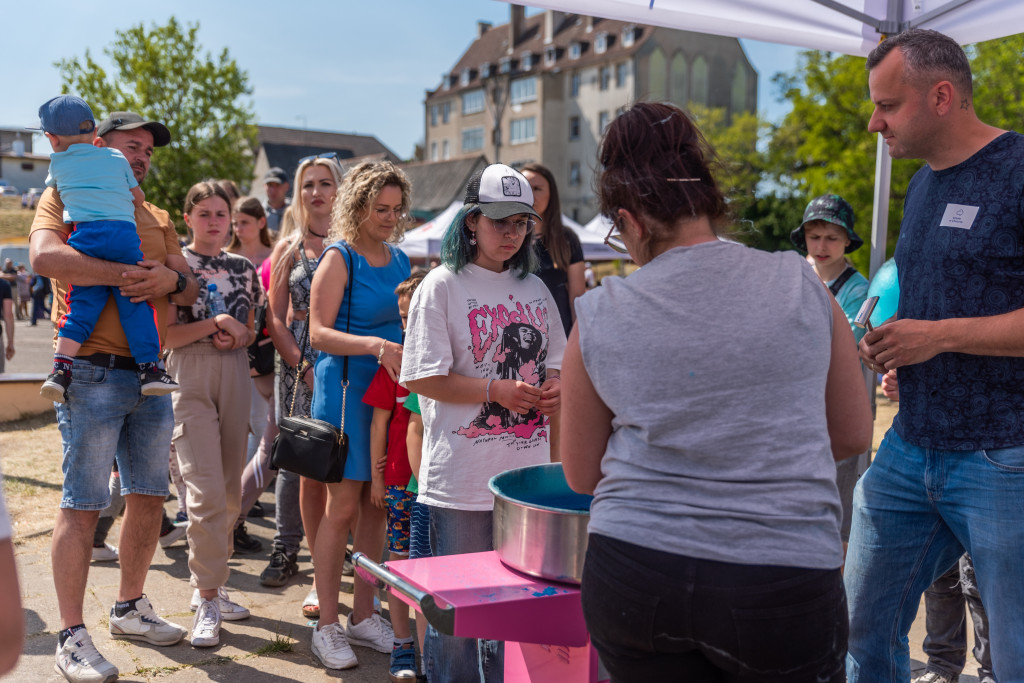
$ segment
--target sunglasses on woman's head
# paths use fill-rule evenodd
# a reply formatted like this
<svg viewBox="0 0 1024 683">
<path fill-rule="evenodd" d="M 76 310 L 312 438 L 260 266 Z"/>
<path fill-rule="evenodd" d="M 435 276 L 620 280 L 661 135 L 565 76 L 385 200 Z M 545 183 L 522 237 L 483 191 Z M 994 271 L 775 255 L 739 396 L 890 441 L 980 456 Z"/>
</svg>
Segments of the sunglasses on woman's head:
<svg viewBox="0 0 1024 683">
<path fill-rule="evenodd" d="M 305 163 L 314 161 L 317 159 L 326 159 L 333 160 L 340 164 L 340 158 L 336 152 L 326 152 L 316 155 L 307 156 L 300 159 L 298 163 L 300 166 Z"/>
</svg>

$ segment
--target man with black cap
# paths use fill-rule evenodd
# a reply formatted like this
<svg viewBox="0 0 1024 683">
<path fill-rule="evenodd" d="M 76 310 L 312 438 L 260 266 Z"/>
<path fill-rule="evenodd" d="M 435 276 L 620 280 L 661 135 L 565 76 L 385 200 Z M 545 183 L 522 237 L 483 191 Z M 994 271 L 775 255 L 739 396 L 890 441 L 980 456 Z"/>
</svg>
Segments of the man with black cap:
<svg viewBox="0 0 1024 683">
<path fill-rule="evenodd" d="M 267 228 L 275 237 L 279 232 L 282 218 L 285 211 L 290 204 L 288 193 L 290 187 L 287 174 L 279 167 L 273 167 L 268 170 L 263 179 L 267 196 L 267 200 L 264 206 L 266 212 Z"/>
<path fill-rule="evenodd" d="M 55 406 L 63 442 L 65 476 L 60 507 L 55 524 L 51 552 L 61 622 L 55 668 L 70 681 L 114 681 L 119 671 L 96 650 L 84 626 L 83 605 L 94 530 L 99 512 L 109 503 L 108 476 L 116 457 L 126 504 L 119 551 L 121 568 L 117 599 L 108 619 L 111 637 L 142 640 L 162 647 L 180 642 L 186 630 L 159 617 L 142 590 L 159 534 L 162 508 L 168 481 L 168 458 L 173 422 L 170 396 L 142 396 L 138 376 L 113 300 L 109 298 L 93 331 L 78 353 L 66 403 Z M 119 286 L 121 293 L 135 301 L 149 301 L 154 307 L 161 338 L 166 334 L 168 302 L 189 306 L 198 295 L 198 285 L 181 252 L 174 226 L 167 213 L 147 202 L 136 208 L 134 217 L 145 259 L 132 266 L 83 255 L 65 243 L 74 226 L 64 223 L 61 196 L 49 187 L 40 200 L 30 234 L 30 257 L 33 270 L 55 281 L 57 313 L 62 313 L 69 287 L 94 285 Z M 115 112 L 97 126 L 95 145 L 117 148 L 126 158 L 140 184 L 148 173 L 153 149 L 170 143 L 170 133 L 164 125 L 128 112 Z"/>
</svg>

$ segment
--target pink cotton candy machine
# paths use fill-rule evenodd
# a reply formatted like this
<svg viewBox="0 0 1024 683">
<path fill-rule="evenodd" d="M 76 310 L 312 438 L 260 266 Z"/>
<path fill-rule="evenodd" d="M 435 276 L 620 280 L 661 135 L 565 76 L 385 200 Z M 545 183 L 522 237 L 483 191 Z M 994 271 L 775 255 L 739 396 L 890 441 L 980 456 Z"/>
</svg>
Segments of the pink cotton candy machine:
<svg viewBox="0 0 1024 683">
<path fill-rule="evenodd" d="M 561 463 L 554 463 L 514 469 L 495 476 L 489 481 L 489 487 L 494 496 L 493 541 L 495 551 L 505 565 L 531 576 L 577 585 L 581 583 L 583 565 L 587 547 L 587 529 L 592 496 L 576 493 L 568 486 Z"/>
</svg>

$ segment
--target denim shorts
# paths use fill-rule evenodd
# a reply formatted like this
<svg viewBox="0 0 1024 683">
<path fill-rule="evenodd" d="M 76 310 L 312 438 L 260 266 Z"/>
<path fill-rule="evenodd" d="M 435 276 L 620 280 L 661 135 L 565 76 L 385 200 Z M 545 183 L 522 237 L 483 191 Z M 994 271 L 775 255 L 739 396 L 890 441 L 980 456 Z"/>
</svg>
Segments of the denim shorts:
<svg viewBox="0 0 1024 683">
<path fill-rule="evenodd" d="M 110 504 L 108 482 L 115 459 L 120 473 L 122 494 L 167 495 L 169 475 L 169 450 L 174 423 L 171 396 L 141 396 L 138 374 L 134 371 L 105 368 L 76 359 L 66 402 L 55 407 L 62 437 L 64 482 L 60 507 L 79 510 L 102 510 Z"/>
</svg>

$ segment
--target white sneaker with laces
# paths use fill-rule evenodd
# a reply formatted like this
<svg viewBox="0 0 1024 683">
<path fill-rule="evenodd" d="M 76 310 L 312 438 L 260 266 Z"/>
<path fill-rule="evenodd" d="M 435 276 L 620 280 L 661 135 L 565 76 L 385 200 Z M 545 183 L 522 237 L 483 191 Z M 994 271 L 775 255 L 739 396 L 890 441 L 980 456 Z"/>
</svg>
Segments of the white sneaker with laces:
<svg viewBox="0 0 1024 683">
<path fill-rule="evenodd" d="M 932 670 L 928 670 L 925 674 L 914 680 L 914 683 L 956 683 L 959 677 L 953 677 L 944 673 Z"/>
<path fill-rule="evenodd" d="M 56 672 L 61 674 L 69 681 L 73 683 L 110 683 L 117 680 L 119 673 L 117 667 L 108 661 L 98 652 L 85 628 L 82 628 L 67 638 L 63 646 L 58 643 L 54 668 Z"/>
<path fill-rule="evenodd" d="M 187 633 L 185 629 L 158 616 L 147 597 L 144 595 L 136 601 L 136 608 L 120 617 L 116 616 L 115 608 L 111 608 L 109 630 L 111 637 L 115 638 L 141 640 L 157 646 L 169 646 L 178 643 Z"/>
<path fill-rule="evenodd" d="M 382 618 L 379 613 L 375 612 L 369 617 L 356 624 L 352 623 L 352 614 L 348 615 L 346 630 L 348 641 L 352 644 L 371 648 L 381 653 L 390 654 L 392 650 L 394 641 L 394 633 L 391 624 Z"/>
<path fill-rule="evenodd" d="M 250 617 L 250 611 L 246 608 L 230 600 L 227 592 L 225 588 L 221 586 L 215 599 L 220 610 L 222 620 L 227 621 L 234 621 L 246 619 Z M 190 608 L 193 612 L 197 611 L 202 599 L 200 595 L 199 589 L 195 589 L 190 604 Z"/>
<path fill-rule="evenodd" d="M 354 667 L 359 663 L 346 637 L 345 630 L 340 623 L 335 622 L 321 627 L 319 626 L 313 629 L 312 644 L 312 652 L 327 669 L 346 669 Z"/>
<path fill-rule="evenodd" d="M 187 534 L 187 524 L 180 526 L 176 526 L 165 534 L 159 537 L 159 542 L 161 547 L 166 549 L 178 541 L 185 538 Z"/>
<path fill-rule="evenodd" d="M 219 635 L 222 619 L 217 600 L 202 599 L 199 605 L 193 620 L 191 634 L 191 644 L 195 647 L 212 647 L 219 644 Z"/>
<path fill-rule="evenodd" d="M 104 543 L 104 545 L 100 547 L 96 547 L 92 548 L 92 561 L 99 562 L 117 561 L 119 558 L 118 548 L 108 543 Z"/>
</svg>

